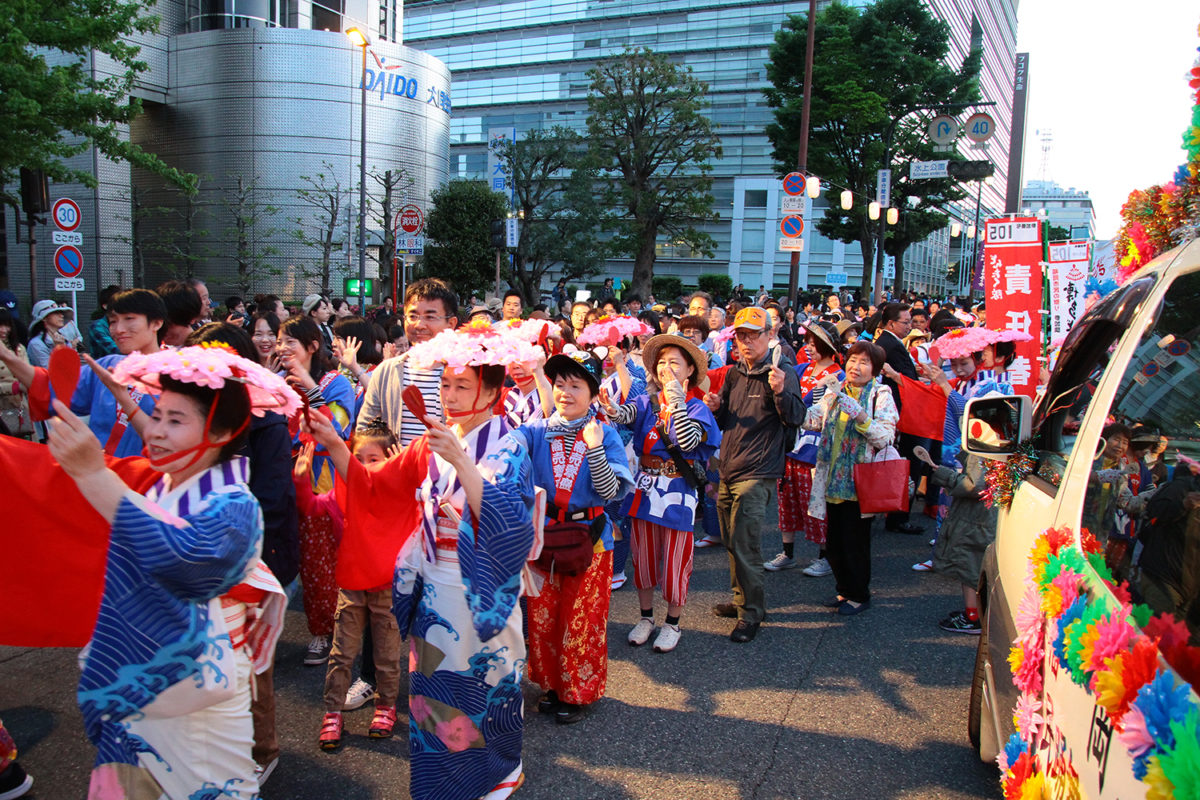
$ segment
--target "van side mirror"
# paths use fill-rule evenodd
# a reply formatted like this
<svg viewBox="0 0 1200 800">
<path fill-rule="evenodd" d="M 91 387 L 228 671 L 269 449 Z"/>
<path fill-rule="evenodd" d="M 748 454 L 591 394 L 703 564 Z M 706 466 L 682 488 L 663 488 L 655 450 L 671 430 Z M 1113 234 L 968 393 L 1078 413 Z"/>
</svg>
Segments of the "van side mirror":
<svg viewBox="0 0 1200 800">
<path fill-rule="evenodd" d="M 965 422 L 963 434 L 964 449 L 969 453 L 985 458 L 1002 461 L 1017 451 L 1018 445 L 1030 436 L 1032 413 L 1032 400 L 1024 395 L 978 397 L 967 402 L 964 416 Z"/>
</svg>

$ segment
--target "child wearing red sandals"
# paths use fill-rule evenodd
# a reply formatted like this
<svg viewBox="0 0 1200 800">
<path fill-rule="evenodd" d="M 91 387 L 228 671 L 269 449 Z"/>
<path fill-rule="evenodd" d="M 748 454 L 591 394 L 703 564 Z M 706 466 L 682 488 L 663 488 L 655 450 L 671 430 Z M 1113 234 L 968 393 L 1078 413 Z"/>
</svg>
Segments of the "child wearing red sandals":
<svg viewBox="0 0 1200 800">
<path fill-rule="evenodd" d="M 368 732 L 370 738 L 391 738 L 396 720 L 396 705 L 399 693 L 401 642 L 397 623 L 392 611 L 392 587 L 390 582 L 370 590 L 351 590 L 339 588 L 332 644 L 328 662 L 324 693 L 325 713 L 322 720 L 318 741 L 321 750 L 334 751 L 341 747 L 343 732 L 343 708 L 350 683 L 352 666 L 361 649 L 366 626 L 370 625 L 373 638 L 377 680 L 374 714 Z M 314 446 L 311 442 L 303 447 L 293 470 L 302 514 L 331 517 L 336 531 L 341 532 L 343 519 L 333 491 L 318 495 L 312 493 L 309 472 Z M 362 464 L 369 465 L 385 461 L 396 446 L 396 439 L 382 423 L 368 422 L 358 428 L 352 439 L 352 454 Z"/>
</svg>

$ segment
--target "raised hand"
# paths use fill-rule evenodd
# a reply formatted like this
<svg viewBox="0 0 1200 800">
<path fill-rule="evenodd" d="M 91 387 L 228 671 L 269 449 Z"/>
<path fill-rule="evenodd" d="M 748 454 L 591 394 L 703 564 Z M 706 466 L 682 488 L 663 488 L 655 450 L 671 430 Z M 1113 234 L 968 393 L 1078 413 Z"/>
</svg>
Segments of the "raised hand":
<svg viewBox="0 0 1200 800">
<path fill-rule="evenodd" d="M 315 442 L 306 442 L 301 447 L 295 461 L 293 468 L 293 473 L 296 478 L 307 478 L 310 473 L 315 447 Z"/>
<path fill-rule="evenodd" d="M 582 437 L 585 444 L 589 449 L 592 448 L 602 446 L 604 437 L 602 425 L 592 418 L 584 427 L 582 433 Z"/>
<path fill-rule="evenodd" d="M 301 430 L 311 435 L 315 441 L 328 449 L 344 443 L 333 424 L 325 415 L 314 409 L 309 413 L 302 415 L 300 420 Z"/>
<path fill-rule="evenodd" d="M 422 421 L 428 426 L 427 437 L 430 450 L 439 455 L 456 468 L 461 466 L 463 462 L 469 460 L 460 440 L 456 433 L 441 422 L 427 415 Z"/>
<path fill-rule="evenodd" d="M 775 365 L 771 365 L 768 377 L 768 382 L 773 392 L 778 395 L 782 393 L 784 389 L 786 381 L 786 375 L 783 369 Z M 780 352 L 776 349 L 776 353 Z"/>
<path fill-rule="evenodd" d="M 599 401 L 601 406 L 607 415 L 611 416 L 618 412 L 617 406 L 613 403 L 609 394 L 605 388 L 601 388 L 599 392 Z"/>
<path fill-rule="evenodd" d="M 357 354 L 361 346 L 361 341 L 355 337 L 350 336 L 343 339 L 336 337 L 334 341 L 334 352 L 342 366 L 354 375 L 359 371 L 359 365 L 357 359 Z"/>
<path fill-rule="evenodd" d="M 383 358 L 385 360 L 393 358 L 399 355 L 396 345 L 392 342 L 389 341 L 384 344 L 382 352 Z"/>
<path fill-rule="evenodd" d="M 721 403 L 720 396 L 712 392 L 707 392 L 704 397 L 704 401 L 709 410 L 715 413 L 720 409 Z"/>
<path fill-rule="evenodd" d="M 48 422 L 49 437 L 48 443 L 51 454 L 69 476 L 77 480 L 106 469 L 103 451 L 97 438 L 80 418 L 71 412 L 68 406 L 57 398 L 52 401 L 57 417 Z"/>
<path fill-rule="evenodd" d="M 285 358 L 284 362 L 287 368 L 286 382 L 292 386 L 304 390 L 308 390 L 316 387 L 316 383 L 308 370 L 304 368 L 297 362 L 293 359 Z"/>
</svg>

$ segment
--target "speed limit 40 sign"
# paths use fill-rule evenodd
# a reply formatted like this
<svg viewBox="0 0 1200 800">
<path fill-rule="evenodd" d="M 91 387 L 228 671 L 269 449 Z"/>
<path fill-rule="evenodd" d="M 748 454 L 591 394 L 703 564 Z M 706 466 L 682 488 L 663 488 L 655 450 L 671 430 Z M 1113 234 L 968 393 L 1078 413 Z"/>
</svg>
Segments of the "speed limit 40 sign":
<svg viewBox="0 0 1200 800">
<path fill-rule="evenodd" d="M 59 230 L 70 232 L 79 227 L 81 220 L 81 213 L 78 205 L 72 200 L 68 198 L 60 198 L 55 201 L 52 207 L 52 216 L 54 223 Z"/>
</svg>

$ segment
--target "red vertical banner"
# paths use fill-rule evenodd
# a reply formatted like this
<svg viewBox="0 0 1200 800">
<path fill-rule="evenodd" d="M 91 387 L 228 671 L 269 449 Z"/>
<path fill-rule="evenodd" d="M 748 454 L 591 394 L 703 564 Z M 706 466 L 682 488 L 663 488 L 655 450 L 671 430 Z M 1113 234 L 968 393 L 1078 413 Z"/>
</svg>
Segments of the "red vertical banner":
<svg viewBox="0 0 1200 800">
<path fill-rule="evenodd" d="M 1016 356 L 1007 373 L 1015 392 L 1032 397 L 1036 392 L 1042 349 L 1042 317 L 1043 295 L 1042 247 L 1040 221 L 1032 216 L 987 220 L 984 248 L 985 279 L 984 286 L 987 327 L 996 330 L 1010 330 L 1028 334 L 1033 338 L 1029 341 L 1016 343 Z"/>
</svg>

